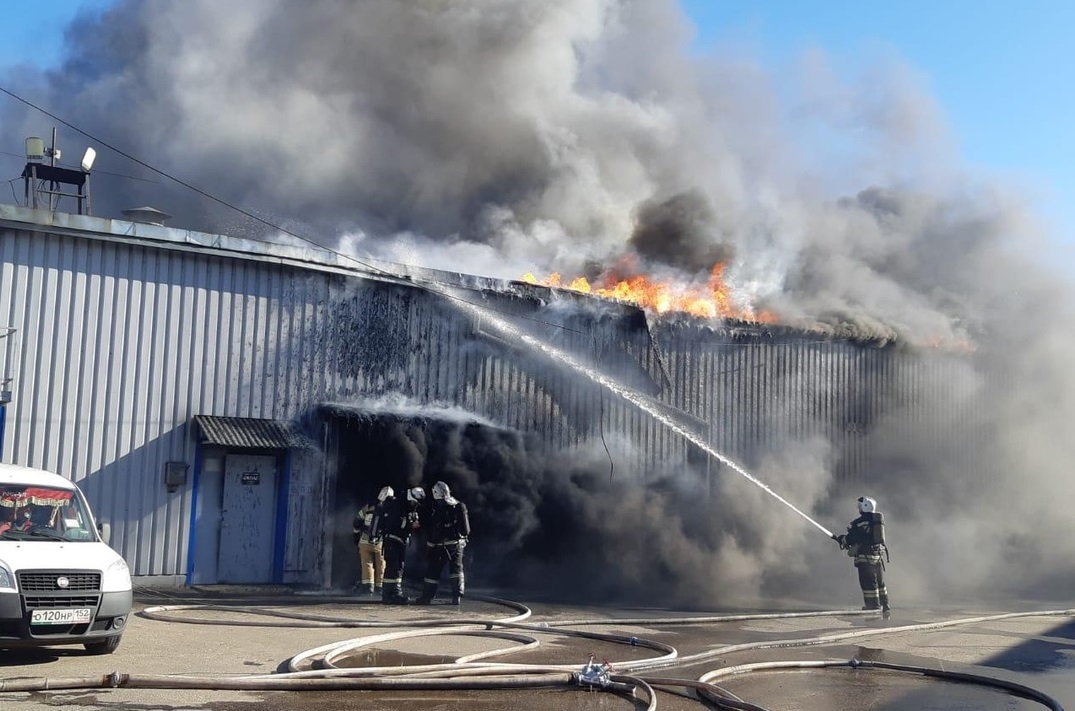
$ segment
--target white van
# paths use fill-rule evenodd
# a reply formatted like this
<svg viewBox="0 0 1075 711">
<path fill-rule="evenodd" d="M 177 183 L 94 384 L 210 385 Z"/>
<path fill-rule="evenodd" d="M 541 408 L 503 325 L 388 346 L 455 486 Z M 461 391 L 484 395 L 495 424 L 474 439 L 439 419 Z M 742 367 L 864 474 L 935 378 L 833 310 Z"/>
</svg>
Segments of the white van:
<svg viewBox="0 0 1075 711">
<path fill-rule="evenodd" d="M 43 470 L 0 463 L 0 648 L 81 644 L 92 654 L 110 654 L 117 648 L 132 607 L 132 586 L 128 566 L 120 555 L 110 548 L 102 537 L 82 492 L 68 479 Z"/>
</svg>

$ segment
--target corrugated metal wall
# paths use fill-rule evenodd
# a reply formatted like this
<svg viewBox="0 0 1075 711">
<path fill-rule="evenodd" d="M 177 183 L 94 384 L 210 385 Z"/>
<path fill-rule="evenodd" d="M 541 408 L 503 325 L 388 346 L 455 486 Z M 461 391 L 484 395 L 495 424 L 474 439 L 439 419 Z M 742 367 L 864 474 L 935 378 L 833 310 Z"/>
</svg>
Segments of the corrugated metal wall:
<svg viewBox="0 0 1075 711">
<path fill-rule="evenodd" d="M 4 448 L 5 460 L 54 470 L 80 483 L 99 515 L 113 522 L 113 543 L 139 575 L 184 575 L 192 497 L 189 486 L 169 495 L 162 482 L 165 461 L 195 461 L 190 419 L 199 414 L 293 420 L 306 416 L 326 401 L 364 402 L 382 395 L 401 394 L 417 402 L 457 405 L 508 427 L 538 433 L 548 446 L 563 449 L 591 445 L 602 436 L 617 457 L 649 470 L 701 461 L 694 447 L 637 408 L 509 337 L 492 322 L 499 318 L 653 398 L 666 412 L 745 465 L 789 442 L 818 437 L 833 443 L 832 465 L 842 479 L 859 479 L 869 461 L 869 428 L 881 413 L 905 406 L 922 379 L 943 381 L 944 360 L 771 329 L 715 329 L 690 325 L 650 325 L 639 311 L 579 299 L 579 309 L 546 308 L 542 291 L 520 287 L 517 293 L 466 292 L 465 299 L 489 307 L 481 318 L 457 301 L 412 286 L 355 278 L 274 263 L 96 239 L 10 230 L 0 232 L 0 325 L 17 328 L 16 336 L 0 341 L 0 374 L 15 378 Z M 305 530 L 301 547 L 289 541 L 287 568 L 311 571 L 323 541 Z M 307 464 L 296 486 L 305 493 L 326 491 L 318 467 Z"/>
<path fill-rule="evenodd" d="M 194 414 L 291 419 L 308 401 L 322 398 L 330 383 L 326 339 L 310 335 L 325 331 L 328 280 L 267 264 L 73 237 L 7 230 L 0 233 L 0 323 L 18 331 L 0 343 L 0 373 L 13 378 L 13 401 L 9 407 L 4 447 L 5 461 L 53 470 L 79 483 L 99 516 L 112 522 L 112 544 L 126 557 L 135 575 L 184 575 L 191 503 L 190 486 L 169 495 L 162 481 L 165 461 L 194 461 L 194 438 L 188 430 Z"/>
</svg>

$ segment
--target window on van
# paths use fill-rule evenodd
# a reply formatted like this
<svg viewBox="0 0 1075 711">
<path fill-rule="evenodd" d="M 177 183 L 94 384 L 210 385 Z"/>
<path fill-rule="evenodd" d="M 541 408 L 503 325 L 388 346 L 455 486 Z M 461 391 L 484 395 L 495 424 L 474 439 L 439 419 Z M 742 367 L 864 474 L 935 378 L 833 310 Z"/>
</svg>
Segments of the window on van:
<svg viewBox="0 0 1075 711">
<path fill-rule="evenodd" d="M 8 539 L 37 540 L 91 541 L 97 539 L 91 527 L 90 520 L 79 496 L 70 490 L 7 484 L 0 487 L 0 537 Z"/>
</svg>

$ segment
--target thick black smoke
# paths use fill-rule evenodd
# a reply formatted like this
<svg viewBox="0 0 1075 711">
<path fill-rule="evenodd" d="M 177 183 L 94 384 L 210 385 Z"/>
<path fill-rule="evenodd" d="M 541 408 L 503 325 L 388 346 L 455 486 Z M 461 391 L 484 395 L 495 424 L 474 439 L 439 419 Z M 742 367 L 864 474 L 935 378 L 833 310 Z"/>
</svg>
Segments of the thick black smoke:
<svg viewBox="0 0 1075 711">
<path fill-rule="evenodd" d="M 1073 494 L 1075 390 L 1070 282 L 1045 269 L 1050 247 L 1024 201 L 960 168 L 939 111 L 908 68 L 890 60 L 870 62 L 852 77 L 815 52 L 775 76 L 740 54 L 701 55 L 690 48 L 691 28 L 674 0 L 470 0 L 365 2 L 258 0 L 121 0 L 101 16 L 84 16 L 70 28 L 64 63 L 40 77 L 24 68 L 4 71 L 4 84 L 141 158 L 284 226 L 342 248 L 491 276 L 516 277 L 529 270 L 576 272 L 633 251 L 693 276 L 711 257 L 730 256 L 727 274 L 739 297 L 770 308 L 790 322 L 842 335 L 937 345 L 956 355 L 959 374 L 942 383 L 893 382 L 916 396 L 876 415 L 877 457 L 863 474 L 888 510 L 901 555 L 892 568 L 905 597 L 934 590 L 956 597 L 1010 589 L 1039 592 L 1070 575 L 1075 539 L 1065 535 Z M 519 569 L 542 572 L 541 534 L 585 562 L 572 543 L 598 530 L 612 533 L 601 550 L 635 541 L 616 505 L 665 533 L 637 542 L 640 558 L 699 571 L 707 559 L 734 581 L 737 593 L 761 592 L 772 576 L 820 580 L 845 561 L 817 558 L 796 530 L 767 527 L 757 536 L 745 513 L 770 511 L 769 502 L 730 489 L 718 503 L 729 524 L 698 523 L 690 503 L 644 487 L 599 491 L 598 481 L 561 464 L 556 478 L 514 459 L 512 463 L 538 483 L 490 487 L 509 502 L 486 501 L 471 463 L 452 471 L 464 497 L 519 514 L 518 551 L 535 551 Z M 94 177 L 94 202 L 102 215 L 147 203 L 177 216 L 176 224 L 235 234 L 265 230 L 104 150 Z M 827 480 L 825 443 L 802 442 L 809 454 L 792 461 L 785 450 L 772 452 L 762 471 L 812 506 L 840 514 L 828 497 L 851 503 L 859 493 Z M 7 100 L 0 104 L 0 142 L 15 153 L 26 135 L 48 135 L 52 121 Z M 552 504 L 577 506 L 569 536 L 553 525 L 527 530 L 525 513 L 539 521 Z M 934 415 L 955 401 L 965 408 L 964 425 L 954 429 Z M 78 156 L 84 139 L 63 134 L 65 154 Z M 22 162 L 0 154 L 8 176 L 18 175 Z M 463 463 L 471 445 L 465 436 L 456 443 Z M 154 183 L 107 175 L 110 171 L 161 181 Z M 611 585 L 630 589 L 626 573 Z M 666 543 L 682 530 L 684 546 Z"/>
<path fill-rule="evenodd" d="M 736 297 L 778 310 L 786 319 L 843 332 L 888 333 L 922 341 L 962 340 L 987 316 L 960 289 L 981 274 L 980 254 L 1012 237 L 996 228 L 1021 217 L 1018 209 L 948 168 L 940 114 L 904 67 L 879 61 L 848 82 L 815 53 L 796 66 L 795 94 L 777 93 L 777 81 L 740 56 L 692 54 L 690 25 L 673 0 L 446 1 L 438 3 L 238 0 L 224 6 L 212 0 L 120 0 L 101 15 L 86 14 L 70 27 L 64 63 L 40 77 L 25 68 L 4 73 L 5 84 L 131 153 L 290 230 L 346 249 L 514 279 L 535 269 L 571 274 L 635 250 L 653 265 L 670 265 L 690 280 L 725 258 Z M 265 227 L 103 150 L 94 179 L 96 212 L 115 217 L 123 209 L 148 203 L 176 216 L 175 224 L 234 234 L 265 233 Z M 0 106 L 0 142 L 15 152 L 26 135 L 47 135 L 54 122 L 7 99 Z M 78 156 L 85 138 L 63 134 L 66 156 Z M 7 155 L 4 165 L 16 175 L 19 161 Z"/>
<path fill-rule="evenodd" d="M 598 449 L 557 456 L 519 433 L 472 421 L 435 419 L 424 414 L 409 417 L 364 415 L 348 423 L 342 453 L 364 463 L 364 476 L 353 483 L 364 488 L 355 498 L 369 500 L 382 485 L 392 485 L 400 496 L 404 487 L 420 485 L 428 491 L 436 481 L 445 481 L 469 509 L 473 531 L 467 555 L 470 585 L 514 589 L 570 601 L 705 606 L 755 603 L 759 597 L 787 597 L 784 579 L 768 585 L 764 570 L 804 572 L 800 563 L 788 565 L 784 558 L 796 559 L 805 542 L 799 524 L 775 512 L 744 483 L 731 479 L 707 483 L 703 468 L 645 472 L 632 470 L 628 453 L 616 447 L 617 474 L 610 478 L 608 455 Z M 780 482 L 798 495 L 814 499 L 824 493 L 824 477 L 803 469 L 797 482 Z M 420 570 L 422 564 L 420 554 L 410 562 Z M 370 444 L 353 449 L 360 440 Z"/>
<path fill-rule="evenodd" d="M 705 197 L 696 191 L 679 194 L 659 202 L 647 202 L 639 208 L 635 227 L 629 242 L 647 264 L 653 263 L 664 264 L 680 268 L 686 273 L 707 273 L 715 264 L 727 262 L 733 255 L 731 247 L 712 238 L 716 233 L 715 216 Z"/>
</svg>

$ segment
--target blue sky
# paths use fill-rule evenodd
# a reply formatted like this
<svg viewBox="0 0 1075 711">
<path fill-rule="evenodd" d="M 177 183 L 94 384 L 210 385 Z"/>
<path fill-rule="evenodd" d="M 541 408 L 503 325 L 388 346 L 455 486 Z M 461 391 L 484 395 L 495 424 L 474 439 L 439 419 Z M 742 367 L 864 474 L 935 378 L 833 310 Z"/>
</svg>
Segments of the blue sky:
<svg viewBox="0 0 1075 711">
<path fill-rule="evenodd" d="M 95 10 L 111 5 L 113 0 L 39 0 L 35 2 L 26 2 L 22 0 L 10 0 L 0 5 L 0 17 L 4 18 L 0 26 L 0 67 L 20 62 L 29 62 L 41 65 L 53 64 L 60 55 L 64 37 L 64 31 L 69 21 L 82 9 Z"/>
<path fill-rule="evenodd" d="M 894 53 L 914 68 L 944 113 L 961 156 L 971 169 L 1012 179 L 1034 195 L 1042 212 L 1053 220 L 1066 243 L 1075 243 L 1075 154 L 1075 42 L 1069 38 L 1075 23 L 1075 3 L 1067 0 L 1024 0 L 1018 4 L 1003 0 L 906 0 L 894 3 L 835 0 L 679 0 L 697 26 L 697 46 L 701 51 L 732 43 L 750 51 L 765 64 L 779 70 L 805 50 L 817 47 L 832 55 L 837 65 L 852 66 L 881 51 Z M 79 9 L 101 9 L 112 0 L 42 0 L 3 3 L 0 27 L 0 67 L 24 61 L 45 65 L 56 62 L 62 48 L 65 25 Z"/>
<path fill-rule="evenodd" d="M 944 113 L 959 151 L 969 167 L 1013 179 L 1035 192 L 1041 209 L 1055 221 L 1066 242 L 1075 242 L 1075 90 L 1075 43 L 1070 36 L 1075 23 L 1075 3 L 1064 0 L 1025 0 L 1016 4 L 1005 0 L 905 0 L 901 2 L 851 2 L 844 0 L 680 0 L 698 27 L 697 45 L 705 49 L 731 42 L 750 49 L 768 66 L 786 65 L 808 48 L 820 48 L 834 57 L 837 65 L 849 66 L 879 51 L 895 52 L 925 80 L 926 88 Z"/>
</svg>

